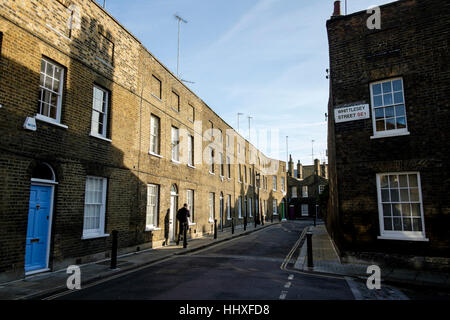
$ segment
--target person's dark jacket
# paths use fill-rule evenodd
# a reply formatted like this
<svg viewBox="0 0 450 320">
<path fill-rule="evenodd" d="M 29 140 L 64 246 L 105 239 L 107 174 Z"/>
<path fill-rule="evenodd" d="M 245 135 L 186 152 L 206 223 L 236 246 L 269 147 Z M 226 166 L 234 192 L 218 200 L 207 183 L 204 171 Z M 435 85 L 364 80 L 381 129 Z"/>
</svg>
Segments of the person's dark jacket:
<svg viewBox="0 0 450 320">
<path fill-rule="evenodd" d="M 177 213 L 177 218 L 180 222 L 185 223 L 187 222 L 187 218 L 190 217 L 190 214 L 188 209 L 184 207 L 180 208 Z"/>
</svg>

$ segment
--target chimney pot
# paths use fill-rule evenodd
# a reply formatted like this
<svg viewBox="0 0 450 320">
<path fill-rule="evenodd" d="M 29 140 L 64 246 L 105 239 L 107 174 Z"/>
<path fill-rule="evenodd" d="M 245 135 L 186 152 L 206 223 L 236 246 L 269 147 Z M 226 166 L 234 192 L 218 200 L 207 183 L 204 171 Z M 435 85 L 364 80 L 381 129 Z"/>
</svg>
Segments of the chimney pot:
<svg viewBox="0 0 450 320">
<path fill-rule="evenodd" d="M 334 2 L 334 9 L 333 16 L 340 16 L 341 14 L 341 0 L 340 2 L 339 0 Z"/>
</svg>

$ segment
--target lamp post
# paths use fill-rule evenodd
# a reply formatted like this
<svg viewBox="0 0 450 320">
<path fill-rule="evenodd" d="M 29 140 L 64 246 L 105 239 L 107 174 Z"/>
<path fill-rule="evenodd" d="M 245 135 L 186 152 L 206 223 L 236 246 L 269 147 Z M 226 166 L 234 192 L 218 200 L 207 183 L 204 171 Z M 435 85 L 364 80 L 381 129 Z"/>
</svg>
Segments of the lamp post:
<svg viewBox="0 0 450 320">
<path fill-rule="evenodd" d="M 258 212 L 254 214 L 256 214 L 258 218 L 258 223 L 262 223 L 263 222 L 259 221 L 260 219 L 260 211 L 261 213 L 260 206 L 260 194 L 259 190 L 260 180 L 260 174 L 258 171 L 255 176 L 256 181 L 255 182 L 255 187 L 257 190 L 257 208 Z"/>
</svg>

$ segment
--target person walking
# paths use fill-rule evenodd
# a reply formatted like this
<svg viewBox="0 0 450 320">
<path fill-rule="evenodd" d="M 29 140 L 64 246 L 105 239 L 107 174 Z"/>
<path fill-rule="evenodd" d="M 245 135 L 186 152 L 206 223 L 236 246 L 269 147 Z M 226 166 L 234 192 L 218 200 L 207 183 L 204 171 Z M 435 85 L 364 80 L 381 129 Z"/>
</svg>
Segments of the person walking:
<svg viewBox="0 0 450 320">
<path fill-rule="evenodd" d="M 179 245 L 181 235 L 184 230 L 185 227 L 187 227 L 188 219 L 190 217 L 190 213 L 187 207 L 187 204 L 185 203 L 182 208 L 179 209 L 177 213 L 176 217 L 179 222 L 178 236 L 177 239 L 176 244 Z"/>
</svg>

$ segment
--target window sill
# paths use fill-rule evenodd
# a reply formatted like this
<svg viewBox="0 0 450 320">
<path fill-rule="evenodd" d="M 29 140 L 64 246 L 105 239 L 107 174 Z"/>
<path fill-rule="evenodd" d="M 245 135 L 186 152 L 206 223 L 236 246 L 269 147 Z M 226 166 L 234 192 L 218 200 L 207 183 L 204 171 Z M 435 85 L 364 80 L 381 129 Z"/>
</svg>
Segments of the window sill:
<svg viewBox="0 0 450 320">
<path fill-rule="evenodd" d="M 158 100 L 158 101 L 162 102 L 162 99 L 158 97 L 152 93 L 151 96 Z"/>
<path fill-rule="evenodd" d="M 110 236 L 110 234 L 93 234 L 91 235 L 84 235 L 82 236 L 82 240 L 96 239 L 99 238 L 105 238 Z"/>
<path fill-rule="evenodd" d="M 145 230 L 146 232 L 153 231 L 158 231 L 163 229 L 157 227 L 151 226 L 146 226 Z"/>
<path fill-rule="evenodd" d="M 66 129 L 68 129 L 68 126 L 61 124 L 57 122 L 51 118 L 45 116 L 39 115 L 41 114 L 36 114 L 35 119 L 50 124 Z"/>
<path fill-rule="evenodd" d="M 209 219 L 208 222 L 210 223 L 214 223 L 215 221 L 211 219 Z"/>
<path fill-rule="evenodd" d="M 111 143 L 113 141 L 110 139 L 106 138 L 99 135 L 98 135 L 91 133 L 90 132 L 90 136 L 95 138 L 103 140 Z"/>
<path fill-rule="evenodd" d="M 370 139 L 376 139 L 392 137 L 401 136 L 410 135 L 410 132 L 408 131 L 404 131 L 398 132 L 399 131 L 395 132 L 391 132 L 386 134 L 376 134 L 370 137 Z"/>
<path fill-rule="evenodd" d="M 209 171 L 210 176 L 211 175 L 215 175 L 215 173 Z"/>
<path fill-rule="evenodd" d="M 149 155 L 154 156 L 159 158 L 163 158 L 164 157 L 160 155 L 152 152 L 150 151 L 149 150 Z"/>
<path fill-rule="evenodd" d="M 396 236 L 392 235 L 384 235 L 382 236 L 378 236 L 377 239 L 384 240 L 391 240 L 410 241 L 414 241 L 429 242 L 429 240 L 428 238 L 420 237 L 415 236 L 409 237 L 405 235 L 400 235 Z"/>
<path fill-rule="evenodd" d="M 173 107 L 171 107 L 172 111 L 177 112 L 175 113 L 180 113 L 180 111 Z"/>
<path fill-rule="evenodd" d="M 197 224 L 192 222 L 191 222 L 190 221 L 189 226 L 195 226 Z"/>
<path fill-rule="evenodd" d="M 189 168 L 196 169 L 196 167 L 192 165 L 189 164 L 187 165 Z"/>
<path fill-rule="evenodd" d="M 177 165 L 181 164 L 181 162 L 173 159 L 171 159 L 171 162 L 177 164 Z"/>
</svg>

